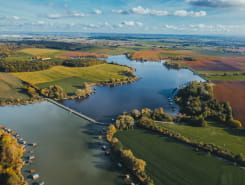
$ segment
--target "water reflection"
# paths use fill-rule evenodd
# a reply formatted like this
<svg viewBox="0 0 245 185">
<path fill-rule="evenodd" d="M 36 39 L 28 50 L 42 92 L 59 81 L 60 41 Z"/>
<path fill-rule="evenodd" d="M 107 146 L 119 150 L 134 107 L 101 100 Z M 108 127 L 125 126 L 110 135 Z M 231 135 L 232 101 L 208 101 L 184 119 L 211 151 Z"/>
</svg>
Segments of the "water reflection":
<svg viewBox="0 0 245 185">
<path fill-rule="evenodd" d="M 134 83 L 120 86 L 112 87 L 96 87 L 97 89 L 96 93 L 91 96 L 87 99 L 82 101 L 76 100 L 68 100 L 61 102 L 65 105 L 69 107 L 87 115 L 99 121 L 104 122 L 109 122 L 119 114 L 126 111 L 130 111 L 133 109 L 151 108 L 152 109 L 162 107 L 164 108 L 166 112 L 175 115 L 178 113 L 178 107 L 174 102 L 171 106 L 168 100 L 168 95 L 177 87 L 184 84 L 184 83 L 196 80 L 199 81 L 204 81 L 200 76 L 196 75 L 191 71 L 187 69 L 176 70 L 174 69 L 167 69 L 163 64 L 163 62 L 142 62 L 132 61 L 128 59 L 125 55 L 119 55 L 117 56 L 111 56 L 106 60 L 109 62 L 114 62 L 120 64 L 127 65 L 136 69 L 136 73 L 140 80 Z M 175 109 L 171 108 L 175 106 Z"/>
<path fill-rule="evenodd" d="M 109 159 L 102 150 L 100 144 L 102 141 L 98 140 L 102 127 L 91 123 L 80 118 L 54 105 L 47 102 L 43 102 L 32 105 L 22 106 L 12 106 L 0 107 L 0 125 L 3 125 L 14 130 L 29 143 L 33 143 L 35 142 L 39 145 L 33 149 L 35 158 L 32 164 L 24 167 L 23 172 L 26 178 L 29 174 L 27 170 L 34 169 L 41 177 L 40 179 L 45 181 L 45 184 L 52 185 L 89 185 L 87 184 L 96 185 L 112 185 L 123 184 L 119 174 L 112 165 Z M 32 184 L 32 180 L 28 179 L 29 184 Z M 31 155 L 26 152 L 25 156 Z"/>
</svg>

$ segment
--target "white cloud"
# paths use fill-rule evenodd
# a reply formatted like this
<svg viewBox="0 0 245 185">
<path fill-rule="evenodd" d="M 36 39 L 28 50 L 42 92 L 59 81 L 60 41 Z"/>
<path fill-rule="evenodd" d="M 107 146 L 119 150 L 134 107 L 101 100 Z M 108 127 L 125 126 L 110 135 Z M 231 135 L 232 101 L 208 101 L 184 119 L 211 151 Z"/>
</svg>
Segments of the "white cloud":
<svg viewBox="0 0 245 185">
<path fill-rule="evenodd" d="M 124 10 L 118 9 L 120 10 L 112 10 L 112 13 L 125 14 L 129 14 L 129 12 Z"/>
<path fill-rule="evenodd" d="M 173 15 L 178 16 L 183 16 L 181 17 L 185 16 L 200 17 L 206 16 L 207 15 L 206 11 L 201 11 L 197 12 L 191 11 L 182 10 L 178 10 L 174 12 Z"/>
<path fill-rule="evenodd" d="M 102 11 L 98 9 L 94 9 L 94 13 L 98 15 L 101 15 L 102 13 Z"/>
<path fill-rule="evenodd" d="M 171 25 L 164 25 L 163 27 L 167 29 L 172 29 L 177 30 L 179 28 L 177 26 Z"/>
<path fill-rule="evenodd" d="M 46 16 L 51 19 L 55 19 L 64 17 L 64 15 L 58 14 L 50 14 Z"/>
<path fill-rule="evenodd" d="M 209 7 L 218 8 L 227 8 L 238 7 L 245 6 L 245 0 L 188 0 L 186 1 L 192 5 L 197 6 Z"/>
<path fill-rule="evenodd" d="M 125 21 L 121 23 L 121 25 L 134 26 L 143 26 L 143 23 L 134 21 Z"/>
<path fill-rule="evenodd" d="M 20 17 L 16 16 L 12 16 L 9 18 L 16 20 L 22 19 Z"/>
<path fill-rule="evenodd" d="M 222 34 L 235 33 L 237 32 L 245 31 L 245 25 L 232 25 L 214 24 L 204 24 L 200 23 L 200 24 L 179 25 L 163 25 L 163 28 L 166 30 L 173 30 L 177 32 L 177 33 L 181 33 L 183 32 L 187 33 L 208 34 Z"/>
<path fill-rule="evenodd" d="M 79 25 L 83 27 L 82 28 L 86 30 L 90 29 L 94 29 L 109 28 L 113 28 L 114 26 L 107 22 L 103 22 L 105 23 L 95 24 L 90 23 L 92 24 L 83 24 Z"/>
<path fill-rule="evenodd" d="M 130 11 L 135 14 L 146 15 L 153 15 L 160 16 L 164 16 L 168 15 L 168 12 L 166 11 L 155 10 L 141 7 L 142 6 L 137 6 L 139 7 L 134 8 L 133 7 Z"/>
<path fill-rule="evenodd" d="M 47 23 L 44 21 L 37 21 L 38 26 L 39 25 L 43 25 Z"/>
<path fill-rule="evenodd" d="M 48 14 L 47 17 L 51 19 L 68 18 L 66 17 L 82 17 L 89 16 L 89 14 L 79 13 L 75 11 L 70 11 L 72 12 L 68 12 L 64 14 Z"/>
<path fill-rule="evenodd" d="M 18 20 L 22 19 L 18 16 L 0 16 L 0 19 L 4 19 L 13 20 Z"/>
<path fill-rule="evenodd" d="M 143 6 L 140 6 L 133 8 L 129 10 L 112 10 L 113 13 L 126 14 L 146 15 L 157 16 L 171 16 L 169 15 L 176 16 L 185 16 L 200 17 L 205 16 L 207 15 L 206 11 L 200 11 L 196 12 L 194 11 L 178 10 L 174 12 L 171 13 L 171 12 L 161 10 L 157 10 L 146 8 L 141 7 Z"/>
</svg>

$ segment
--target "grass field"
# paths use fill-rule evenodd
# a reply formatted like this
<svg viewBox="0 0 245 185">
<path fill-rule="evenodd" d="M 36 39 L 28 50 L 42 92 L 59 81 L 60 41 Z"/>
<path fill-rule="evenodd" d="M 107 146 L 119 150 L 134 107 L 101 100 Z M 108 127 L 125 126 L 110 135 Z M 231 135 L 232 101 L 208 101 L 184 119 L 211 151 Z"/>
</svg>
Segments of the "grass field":
<svg viewBox="0 0 245 185">
<path fill-rule="evenodd" d="M 204 77 L 208 80 L 212 80 L 212 81 L 216 80 L 221 81 L 245 81 L 245 75 L 239 75 L 235 76 L 212 76 Z"/>
<path fill-rule="evenodd" d="M 60 84 L 62 88 L 64 88 L 65 91 L 70 92 L 77 88 L 75 86 L 79 86 L 86 81 L 87 82 L 102 82 L 110 80 L 110 78 L 121 79 L 125 79 L 128 77 L 124 75 L 123 76 L 122 71 L 126 71 L 130 69 L 129 68 L 121 66 L 109 64 L 100 64 L 102 65 L 98 65 L 87 67 L 75 67 L 69 68 L 71 67 L 57 66 L 53 67 L 47 70 L 34 72 L 30 72 L 12 73 L 11 74 L 24 81 L 28 82 L 32 84 L 37 84 L 41 86 L 39 87 L 45 87 L 56 83 Z"/>
<path fill-rule="evenodd" d="M 137 130 L 118 132 L 116 135 L 126 147 L 132 150 L 136 157 L 140 158 L 146 161 L 147 165 L 146 169 L 148 174 L 154 181 L 156 185 L 242 185 L 245 181 L 245 171 L 224 161 L 215 158 L 202 153 L 196 152 L 191 148 L 173 141 L 164 137 L 144 130 L 136 129 Z"/>
<path fill-rule="evenodd" d="M 242 153 L 245 154 L 245 130 L 240 130 L 228 128 L 225 128 L 214 123 L 210 123 L 207 127 L 203 128 L 204 127 L 195 127 L 186 125 L 170 124 L 161 124 L 163 127 L 176 132 L 193 140 L 199 142 L 208 143 L 212 143 L 218 145 L 235 153 L 238 154 Z"/>
<path fill-rule="evenodd" d="M 68 95 L 73 94 L 76 90 L 77 89 L 81 89 L 85 86 L 83 86 L 85 82 L 90 83 L 88 82 L 93 82 L 85 79 L 83 79 L 79 77 L 69 77 L 71 78 L 67 78 L 55 81 L 45 83 L 37 84 L 38 87 L 42 88 L 49 87 L 51 85 L 56 84 L 60 86 L 65 90 Z"/>
<path fill-rule="evenodd" d="M 9 74 L 5 73 L 0 73 L 0 98 L 7 99 L 12 98 L 16 99 L 17 98 L 28 98 L 28 96 L 24 93 L 22 91 L 23 85 L 21 81 L 17 78 Z"/>
<path fill-rule="evenodd" d="M 26 49 L 22 49 L 17 52 L 23 53 L 27 53 L 26 54 L 37 56 L 35 55 L 51 55 L 58 54 L 66 52 L 67 51 L 58 50 L 54 49 L 40 48 L 24 48 Z"/>
</svg>

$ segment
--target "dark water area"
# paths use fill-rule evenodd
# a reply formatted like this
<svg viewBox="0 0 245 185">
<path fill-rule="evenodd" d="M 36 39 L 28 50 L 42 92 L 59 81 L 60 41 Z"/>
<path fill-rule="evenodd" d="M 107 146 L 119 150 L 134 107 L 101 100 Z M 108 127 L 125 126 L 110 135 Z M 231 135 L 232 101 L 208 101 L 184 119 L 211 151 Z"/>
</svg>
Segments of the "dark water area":
<svg viewBox="0 0 245 185">
<path fill-rule="evenodd" d="M 38 143 L 37 147 L 32 147 L 27 145 L 24 159 L 29 156 L 35 156 L 35 158 L 32 162 L 32 164 L 27 164 L 23 169 L 23 174 L 29 185 L 42 179 L 47 185 L 124 185 L 123 180 L 117 168 L 110 162 L 110 157 L 106 156 L 101 148 L 101 143 L 108 146 L 107 142 L 97 139 L 103 127 L 91 123 L 59 107 L 48 102 L 43 102 L 32 105 L 20 106 L 12 106 L 0 107 L 0 124 L 15 131 L 28 143 Z M 41 176 L 37 181 L 32 180 L 27 177 L 31 174 L 26 171 L 33 169 Z M 33 151 L 33 153 L 29 153 L 29 151 Z"/>
<path fill-rule="evenodd" d="M 166 112 L 175 115 L 179 112 L 179 108 L 174 102 L 171 106 L 168 101 L 168 95 L 171 94 L 174 89 L 184 84 L 185 83 L 197 80 L 198 81 L 204 81 L 201 77 L 195 74 L 188 69 L 182 69 L 178 70 L 166 68 L 163 64 L 165 62 L 142 62 L 130 60 L 124 55 L 118 55 L 116 56 L 110 56 L 107 61 L 129 66 L 136 69 L 136 73 L 140 80 L 136 82 L 129 84 L 115 87 L 101 86 L 96 87 L 96 93 L 92 95 L 88 98 L 84 100 L 71 100 L 61 101 L 64 105 L 76 110 L 98 121 L 103 122 L 111 122 L 112 118 L 114 119 L 120 114 L 136 109 L 148 108 L 152 109 L 162 107 L 164 108 Z"/>
</svg>

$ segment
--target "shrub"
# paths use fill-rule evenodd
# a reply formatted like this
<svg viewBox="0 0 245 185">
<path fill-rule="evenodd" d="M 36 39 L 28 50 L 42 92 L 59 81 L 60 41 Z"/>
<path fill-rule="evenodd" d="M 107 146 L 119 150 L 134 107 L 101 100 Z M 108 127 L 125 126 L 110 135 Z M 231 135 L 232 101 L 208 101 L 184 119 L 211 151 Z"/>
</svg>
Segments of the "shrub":
<svg viewBox="0 0 245 185">
<path fill-rule="evenodd" d="M 242 127 L 242 123 L 238 120 L 230 120 L 229 123 L 231 126 L 231 127 L 236 128 L 241 128 Z"/>
</svg>

